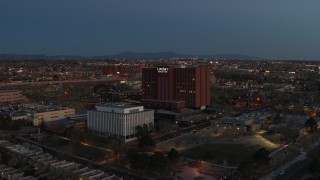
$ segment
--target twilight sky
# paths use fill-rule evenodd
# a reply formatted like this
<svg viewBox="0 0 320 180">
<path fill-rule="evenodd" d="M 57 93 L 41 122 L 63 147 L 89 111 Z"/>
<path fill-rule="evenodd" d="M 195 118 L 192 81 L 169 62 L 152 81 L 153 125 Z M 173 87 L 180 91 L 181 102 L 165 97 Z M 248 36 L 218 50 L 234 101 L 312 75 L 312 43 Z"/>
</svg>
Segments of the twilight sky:
<svg viewBox="0 0 320 180">
<path fill-rule="evenodd" d="M 52 1 L 46 0 L 0 0 L 0 53 L 63 55 L 106 55 L 119 53 L 123 51 L 148 52 L 173 51 L 186 54 L 206 54 L 235 53 L 267 58 L 296 59 L 307 59 L 320 60 L 320 0 L 309 0 L 305 1 L 299 0 L 56 0 Z"/>
</svg>

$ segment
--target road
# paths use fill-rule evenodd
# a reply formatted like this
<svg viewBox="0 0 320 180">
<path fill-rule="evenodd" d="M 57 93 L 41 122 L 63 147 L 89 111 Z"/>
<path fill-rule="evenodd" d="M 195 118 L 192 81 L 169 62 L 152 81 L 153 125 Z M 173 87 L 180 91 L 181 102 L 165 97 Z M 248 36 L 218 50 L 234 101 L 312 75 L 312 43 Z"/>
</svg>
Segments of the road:
<svg viewBox="0 0 320 180">
<path fill-rule="evenodd" d="M 299 161 L 290 166 L 288 169 L 286 169 L 284 174 L 283 175 L 279 175 L 273 180 L 298 180 L 302 179 L 303 175 L 307 173 L 308 171 L 309 161 L 307 160 L 301 160 L 303 161 Z"/>
<path fill-rule="evenodd" d="M 47 82 L 50 82 L 54 84 L 61 83 L 77 83 L 94 82 L 104 82 L 108 80 L 94 79 L 96 80 L 74 80 L 58 81 L 44 81 L 28 82 L 20 82 L 6 83 L 2 83 L 1 82 L 0 87 L 2 86 L 6 87 L 4 86 L 12 86 L 33 85 L 44 85 L 49 83 Z"/>
<path fill-rule="evenodd" d="M 280 167 L 264 176 L 265 177 L 260 178 L 261 180 L 278 179 L 297 179 L 301 178 L 302 174 L 303 176 L 307 170 L 308 166 L 308 161 L 306 156 L 306 152 L 305 152 L 284 164 Z M 320 146 L 320 140 L 316 140 L 311 146 L 310 144 L 310 151 L 318 146 Z M 285 172 L 283 175 L 278 175 L 278 177 L 275 177 L 275 173 L 276 174 L 282 170 L 282 169 L 286 171 Z"/>
</svg>

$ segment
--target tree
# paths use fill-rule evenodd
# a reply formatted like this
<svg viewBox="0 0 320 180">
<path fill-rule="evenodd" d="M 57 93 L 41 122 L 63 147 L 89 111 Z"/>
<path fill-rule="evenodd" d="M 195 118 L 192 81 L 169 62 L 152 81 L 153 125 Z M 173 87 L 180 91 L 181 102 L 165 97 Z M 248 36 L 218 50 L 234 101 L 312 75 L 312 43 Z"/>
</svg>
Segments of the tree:
<svg viewBox="0 0 320 180">
<path fill-rule="evenodd" d="M 136 151 L 132 149 L 129 149 L 127 152 L 127 156 L 130 162 L 131 166 L 131 168 L 136 169 L 144 169 L 149 167 L 147 163 L 148 162 L 150 161 L 150 157 L 149 157 L 145 154 L 140 154 Z"/>
<path fill-rule="evenodd" d="M 151 146 L 155 146 L 155 143 L 151 137 L 148 127 L 145 123 L 142 127 L 140 126 L 138 126 L 136 127 L 138 139 L 139 141 L 138 145 L 140 146 L 138 147 Z"/>
<path fill-rule="evenodd" d="M 11 119 L 9 115 L 7 114 L 3 115 L 5 114 L 1 114 L 0 117 L 0 129 L 6 130 L 6 129 L 10 128 L 11 124 Z"/>
<path fill-rule="evenodd" d="M 20 125 L 17 123 L 11 123 L 11 128 L 10 129 L 14 131 L 17 131 L 21 129 L 21 125 Z"/>
<path fill-rule="evenodd" d="M 211 153 L 210 152 L 206 152 L 203 156 L 204 159 L 211 159 L 212 157 Z"/>
<path fill-rule="evenodd" d="M 259 149 L 254 153 L 253 158 L 254 162 L 255 162 L 261 165 L 268 165 L 269 163 L 269 151 L 264 148 L 261 148 Z"/>
<path fill-rule="evenodd" d="M 310 117 L 307 121 L 306 119 L 305 125 L 305 129 L 306 128 L 308 132 L 315 132 L 317 129 L 317 122 L 314 118 Z"/>
<path fill-rule="evenodd" d="M 147 134 L 145 135 L 140 138 L 139 139 L 139 144 L 138 142 L 139 147 L 150 146 L 154 147 L 155 146 L 155 142 L 154 141 L 151 137 L 150 134 Z"/>
<path fill-rule="evenodd" d="M 149 124 L 149 132 L 153 132 L 154 130 L 154 125 L 151 121 Z"/>
<path fill-rule="evenodd" d="M 45 130 L 47 129 L 46 123 L 44 122 L 43 118 L 42 118 L 40 126 L 39 125 L 40 130 L 44 131 Z"/>
<path fill-rule="evenodd" d="M 115 157 L 115 161 L 119 160 L 118 159 L 119 154 L 120 154 L 125 151 L 125 148 L 122 146 L 121 141 L 117 140 L 112 140 L 108 143 L 110 148 L 111 149 L 112 149 L 114 157 Z"/>
<path fill-rule="evenodd" d="M 126 154 L 127 157 L 130 161 L 133 157 L 134 159 L 134 155 L 135 156 L 138 154 L 137 151 L 133 149 L 129 149 Z"/>
<path fill-rule="evenodd" d="M 170 129 L 171 125 L 170 121 L 168 120 L 162 120 L 158 122 L 155 126 L 155 128 L 158 132 L 163 131 L 168 131 Z"/>
<path fill-rule="evenodd" d="M 136 128 L 137 134 L 138 137 L 142 137 L 148 134 L 148 130 L 146 125 L 145 124 L 142 126 L 138 125 Z"/>
<path fill-rule="evenodd" d="M 132 149 L 129 149 L 127 152 L 127 158 L 129 159 L 131 166 L 131 168 L 138 169 L 136 168 L 141 168 L 141 165 L 144 164 L 140 162 L 140 158 L 138 152 Z"/>
<path fill-rule="evenodd" d="M 11 159 L 12 156 L 9 150 L 3 147 L 0 147 L 0 156 L 1 154 L 0 158 L 0 162 L 4 164 L 8 164 L 10 159 Z"/>
<path fill-rule="evenodd" d="M 178 151 L 174 148 L 170 148 L 172 149 L 168 152 L 168 157 L 170 161 L 176 161 L 179 157 L 180 156 Z"/>
<path fill-rule="evenodd" d="M 70 141 L 71 144 L 75 151 L 77 150 L 77 146 L 80 145 L 81 141 L 83 140 L 82 137 L 81 132 L 76 128 L 72 128 L 71 132 Z"/>
<path fill-rule="evenodd" d="M 295 139 L 299 136 L 299 132 L 295 129 L 291 128 L 284 127 L 280 128 L 280 132 L 284 137 L 285 135 L 285 139 L 290 138 L 288 139 L 293 140 Z"/>
<path fill-rule="evenodd" d="M 320 149 L 320 148 L 314 148 L 316 149 L 311 149 L 307 151 L 307 157 L 311 160 L 316 159 L 320 159 L 320 154 L 318 153 Z"/>
<path fill-rule="evenodd" d="M 320 173 L 320 161 L 317 159 L 313 159 L 309 166 L 309 171 L 314 174 L 319 173 Z"/>
<path fill-rule="evenodd" d="M 255 168 L 253 168 L 253 167 L 249 161 L 246 161 L 242 162 L 240 166 L 237 169 L 236 175 L 237 175 L 239 179 L 255 179 L 253 175 L 255 174 Z"/>
<path fill-rule="evenodd" d="M 276 116 L 275 116 L 273 120 L 275 124 L 277 124 L 281 123 L 283 119 L 282 118 L 278 112 Z"/>
<path fill-rule="evenodd" d="M 18 165 L 19 165 L 21 160 L 20 160 L 19 156 L 11 156 L 11 158 L 8 162 L 8 165 L 12 167 L 18 167 Z"/>
<path fill-rule="evenodd" d="M 163 169 L 167 168 L 168 164 L 168 161 L 166 157 L 160 152 L 155 152 L 151 159 L 152 159 L 152 162 L 154 169 L 159 170 L 165 170 Z"/>
</svg>

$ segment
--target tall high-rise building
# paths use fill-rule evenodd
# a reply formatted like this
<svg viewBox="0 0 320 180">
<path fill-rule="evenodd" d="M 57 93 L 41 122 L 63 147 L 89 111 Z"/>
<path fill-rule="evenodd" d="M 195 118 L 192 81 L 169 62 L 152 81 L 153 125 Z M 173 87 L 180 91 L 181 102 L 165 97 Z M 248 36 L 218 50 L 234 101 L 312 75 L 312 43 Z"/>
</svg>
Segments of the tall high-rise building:
<svg viewBox="0 0 320 180">
<path fill-rule="evenodd" d="M 210 105 L 210 69 L 206 68 L 198 67 L 153 67 L 151 68 L 143 68 L 142 73 L 142 83 L 143 95 L 142 104 L 146 106 L 150 106 L 159 108 L 176 109 L 180 109 L 185 107 L 197 109 L 202 109 L 209 105 Z"/>
</svg>

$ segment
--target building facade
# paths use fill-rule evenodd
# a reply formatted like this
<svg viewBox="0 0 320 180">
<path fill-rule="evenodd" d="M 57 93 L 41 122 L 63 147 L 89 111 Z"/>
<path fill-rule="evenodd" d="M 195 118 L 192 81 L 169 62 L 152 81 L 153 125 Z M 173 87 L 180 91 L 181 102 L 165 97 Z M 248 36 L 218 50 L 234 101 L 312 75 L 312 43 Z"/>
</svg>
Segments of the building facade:
<svg viewBox="0 0 320 180">
<path fill-rule="evenodd" d="M 95 131 L 104 134 L 108 135 L 112 135 L 120 139 L 124 139 L 126 143 L 135 139 L 137 135 L 136 127 L 139 126 L 147 125 L 150 131 L 153 126 L 154 122 L 154 110 L 147 110 L 142 106 L 138 106 L 127 104 L 109 104 L 104 106 L 97 106 L 95 110 L 89 110 L 87 114 L 88 114 L 87 123 L 88 130 Z"/>
<path fill-rule="evenodd" d="M 158 108 L 177 109 L 186 107 L 191 108 L 198 109 L 202 109 L 210 105 L 210 77 L 211 73 L 210 69 L 206 68 L 198 67 L 181 67 L 177 68 L 173 67 L 153 67 L 151 68 L 143 68 L 142 75 L 142 85 L 143 95 L 142 104 L 146 106 L 150 106 Z"/>
<path fill-rule="evenodd" d="M 33 123 L 34 126 L 38 126 L 39 125 L 43 122 L 48 122 L 55 121 L 75 116 L 75 109 L 73 108 L 62 108 L 60 109 L 54 109 L 40 110 L 33 112 L 31 116 Z"/>
<path fill-rule="evenodd" d="M 26 100 L 26 97 L 22 95 L 22 91 L 14 90 L 0 90 L 0 104 L 3 103 L 10 103 L 21 102 Z"/>
</svg>

